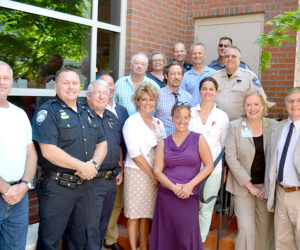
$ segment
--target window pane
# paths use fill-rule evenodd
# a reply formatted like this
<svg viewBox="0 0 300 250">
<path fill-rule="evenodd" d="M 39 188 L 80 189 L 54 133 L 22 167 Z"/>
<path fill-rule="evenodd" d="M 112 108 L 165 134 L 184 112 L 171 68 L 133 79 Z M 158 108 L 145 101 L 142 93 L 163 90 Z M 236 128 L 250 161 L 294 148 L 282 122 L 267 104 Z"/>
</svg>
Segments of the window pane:
<svg viewBox="0 0 300 250">
<path fill-rule="evenodd" d="M 121 4 L 121 0 L 99 0 L 98 7 L 98 21 L 99 21 L 115 25 L 120 26 L 120 15 Z"/>
<path fill-rule="evenodd" d="M 90 52 L 90 27 L 82 25 L 59 20 L 4 8 L 0 8 L 0 45 L 1 49 L 0 60 L 4 61 L 11 65 L 14 71 L 14 88 L 40 88 L 53 89 L 53 86 L 56 72 L 62 67 L 72 67 L 77 69 L 81 79 L 82 90 L 87 77 L 81 73 L 80 68 L 82 61 Z"/>
<path fill-rule="evenodd" d="M 109 74 L 116 80 L 118 77 L 119 54 L 119 34 L 114 32 L 98 29 L 97 46 L 97 70 L 96 68 L 97 73 L 97 77 L 102 75 L 105 74 Z"/>
<path fill-rule="evenodd" d="M 12 1 L 23 3 L 40 7 L 56 11 L 70 14 L 78 16 L 87 18 L 91 18 L 91 4 L 92 4 L 91 0 L 80 0 L 82 1 L 74 0 L 65 0 L 61 1 L 53 0 L 14 0 Z"/>
</svg>

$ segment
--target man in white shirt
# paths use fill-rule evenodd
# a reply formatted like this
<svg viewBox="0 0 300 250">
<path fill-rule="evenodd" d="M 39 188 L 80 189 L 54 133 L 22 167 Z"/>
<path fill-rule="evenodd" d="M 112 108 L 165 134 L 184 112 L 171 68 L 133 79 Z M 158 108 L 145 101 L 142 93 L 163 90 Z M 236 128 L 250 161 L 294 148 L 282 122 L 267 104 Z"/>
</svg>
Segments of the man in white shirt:
<svg viewBox="0 0 300 250">
<path fill-rule="evenodd" d="M 37 157 L 34 145 L 32 141 L 32 132 L 30 123 L 25 112 L 11 103 L 7 101 L 7 97 L 12 88 L 13 80 L 13 73 L 11 67 L 4 62 L 0 61 L 0 115 L 1 119 L 0 128 L 0 157 L 1 161 L 0 168 L 0 190 L 1 194 L 0 199 L 0 243 L 1 249 L 25 249 L 26 240 L 28 225 L 28 198 L 27 191 L 32 188 L 32 181 L 35 175 L 36 169 Z"/>
<path fill-rule="evenodd" d="M 286 109 L 289 118 L 271 127 L 268 137 L 266 161 L 265 188 L 265 198 L 268 199 L 267 204 L 268 210 L 275 211 L 275 245 L 276 249 L 285 250 L 300 249 L 300 87 L 295 87 L 289 91 L 285 99 Z"/>
</svg>

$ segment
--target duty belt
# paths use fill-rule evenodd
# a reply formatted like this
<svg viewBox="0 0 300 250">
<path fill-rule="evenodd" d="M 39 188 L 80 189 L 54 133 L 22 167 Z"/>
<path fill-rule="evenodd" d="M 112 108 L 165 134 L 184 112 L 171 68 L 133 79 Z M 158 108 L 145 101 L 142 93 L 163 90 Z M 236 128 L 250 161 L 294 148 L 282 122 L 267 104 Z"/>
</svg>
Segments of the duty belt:
<svg viewBox="0 0 300 250">
<path fill-rule="evenodd" d="M 72 174 L 64 173 L 58 171 L 54 171 L 47 169 L 45 173 L 45 176 L 50 178 L 56 181 L 57 184 L 63 186 L 74 189 L 75 188 L 79 185 L 85 182 L 82 178 Z"/>
<path fill-rule="evenodd" d="M 96 176 L 96 177 L 101 178 L 101 177 L 106 179 L 111 180 L 114 178 L 121 172 L 122 168 L 122 167 L 117 166 L 119 167 L 117 167 L 112 170 L 107 170 L 99 171 Z"/>
</svg>

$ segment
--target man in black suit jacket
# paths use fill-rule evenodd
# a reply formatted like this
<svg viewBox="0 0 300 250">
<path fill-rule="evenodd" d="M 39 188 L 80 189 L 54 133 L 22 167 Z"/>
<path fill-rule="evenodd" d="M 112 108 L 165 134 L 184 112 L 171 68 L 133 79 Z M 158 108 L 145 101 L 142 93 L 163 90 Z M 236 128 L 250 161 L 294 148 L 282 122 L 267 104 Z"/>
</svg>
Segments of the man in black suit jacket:
<svg viewBox="0 0 300 250">
<path fill-rule="evenodd" d="M 119 234 L 117 224 L 118 219 L 122 209 L 122 198 L 123 184 L 117 186 L 117 193 L 115 202 L 105 238 L 104 246 L 109 249 L 116 250 L 121 249 L 117 242 Z M 121 105 L 114 102 L 113 97 L 115 89 L 115 85 L 114 81 L 112 77 L 108 75 L 102 75 L 99 79 L 103 80 L 108 83 L 110 92 L 108 106 L 105 108 L 112 112 L 117 116 L 120 121 L 122 127 L 129 116 L 127 111 L 125 107 Z M 123 158 L 125 161 L 126 153 L 126 146 L 123 139 L 120 147 L 122 147 Z"/>
</svg>

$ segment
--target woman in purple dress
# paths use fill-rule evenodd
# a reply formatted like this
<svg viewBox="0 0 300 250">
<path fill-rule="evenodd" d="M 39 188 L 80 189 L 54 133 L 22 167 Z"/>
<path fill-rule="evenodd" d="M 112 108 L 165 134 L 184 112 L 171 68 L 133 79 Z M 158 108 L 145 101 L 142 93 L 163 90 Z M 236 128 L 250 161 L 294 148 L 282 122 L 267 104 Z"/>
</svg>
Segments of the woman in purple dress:
<svg viewBox="0 0 300 250">
<path fill-rule="evenodd" d="M 173 122 L 175 126 L 175 131 L 172 135 L 160 142 L 157 148 L 154 166 L 154 174 L 160 183 L 157 196 L 150 241 L 150 250 L 184 250 L 196 250 L 203 249 L 201 240 L 198 216 L 199 210 L 199 194 L 198 196 L 199 183 L 213 171 L 213 162 L 211 153 L 208 145 L 202 135 L 189 131 L 188 128 L 191 114 L 189 105 L 184 103 L 177 103 L 173 108 L 171 113 Z M 201 162 L 205 165 L 200 172 Z"/>
</svg>

